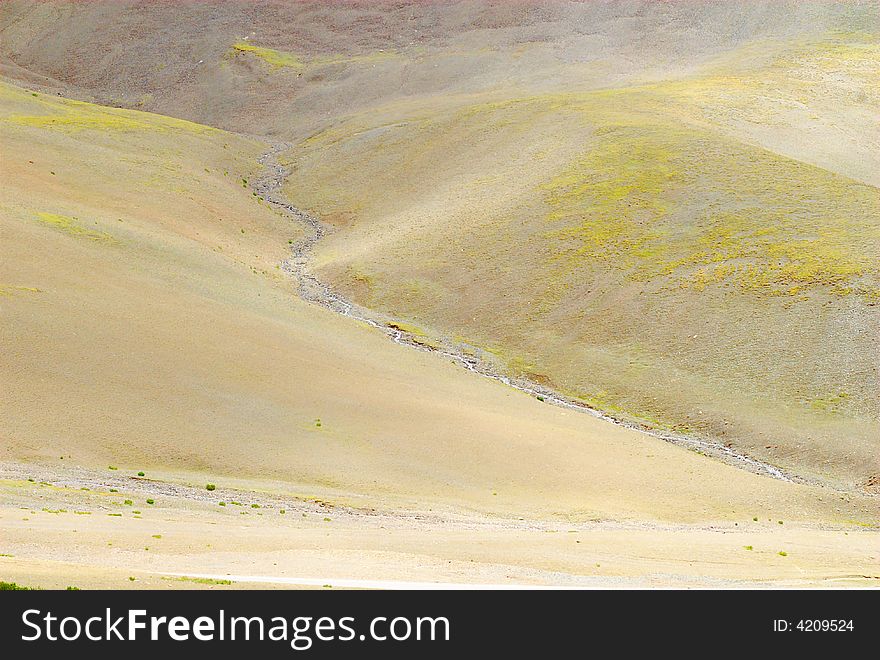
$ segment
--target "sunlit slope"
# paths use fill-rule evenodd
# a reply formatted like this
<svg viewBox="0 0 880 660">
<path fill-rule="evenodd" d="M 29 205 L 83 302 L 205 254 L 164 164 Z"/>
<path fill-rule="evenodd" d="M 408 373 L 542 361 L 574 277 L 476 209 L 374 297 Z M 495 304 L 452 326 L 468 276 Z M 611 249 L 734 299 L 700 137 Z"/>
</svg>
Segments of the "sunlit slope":
<svg viewBox="0 0 880 660">
<path fill-rule="evenodd" d="M 488 351 L 512 372 L 526 375 L 617 416 L 642 420 L 651 426 L 714 436 L 798 473 L 851 486 L 870 487 L 880 470 L 877 357 L 880 290 L 880 191 L 876 188 L 879 54 L 874 36 L 860 34 L 831 34 L 810 43 L 773 44 L 757 62 L 733 55 L 737 68 L 719 61 L 691 78 L 582 93 L 498 93 L 387 105 L 379 112 L 353 116 L 296 145 L 288 194 L 339 228 L 319 248 L 319 271 L 361 302 L 415 322 L 431 334 Z"/>
<path fill-rule="evenodd" d="M 200 483 L 229 483 L 387 506 L 478 508 L 512 515 L 693 520 L 739 519 L 744 514 L 812 521 L 874 520 L 875 514 L 868 501 L 842 502 L 819 491 L 756 476 L 645 436 L 551 406 L 467 372 L 434 356 L 398 346 L 373 330 L 298 300 L 274 266 L 295 231 L 242 187 L 258 145 L 212 129 L 142 113 L 108 109 L 39 96 L 4 85 L 0 125 L 3 152 L 2 261 L 2 459 L 37 460 L 60 471 L 73 466 L 114 467 Z"/>
</svg>

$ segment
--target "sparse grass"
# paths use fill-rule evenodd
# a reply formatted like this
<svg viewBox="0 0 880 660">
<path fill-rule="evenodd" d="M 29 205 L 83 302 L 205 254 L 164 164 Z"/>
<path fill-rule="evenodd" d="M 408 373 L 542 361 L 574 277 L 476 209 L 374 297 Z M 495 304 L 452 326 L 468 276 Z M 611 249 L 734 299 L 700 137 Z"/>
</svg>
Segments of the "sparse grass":
<svg viewBox="0 0 880 660">
<path fill-rule="evenodd" d="M 637 282 L 670 277 L 681 286 L 701 290 L 710 285 L 730 282 L 744 291 L 765 295 L 796 295 L 812 287 L 826 287 L 837 294 L 866 293 L 878 287 L 879 266 L 859 249 L 861 239 L 877 244 L 879 237 L 870 219 L 880 206 L 880 191 L 759 149 L 728 141 L 714 134 L 675 125 L 659 117 L 653 121 L 607 112 L 597 142 L 584 156 L 545 185 L 548 219 L 559 250 L 554 258 L 568 272 L 597 264 L 624 271 Z M 682 235 L 679 218 L 686 210 L 682 197 L 711 200 L 713 204 L 687 210 L 696 221 Z M 633 92 L 629 100 L 640 104 L 640 96 Z M 584 108 L 593 108 L 593 101 L 584 99 Z"/>
<path fill-rule="evenodd" d="M 739 445 L 747 453 L 763 447 L 752 420 L 759 406 L 767 425 L 788 425 L 792 405 L 844 421 L 856 414 L 874 419 L 876 379 L 863 358 L 845 359 L 843 347 L 828 334 L 851 304 L 861 329 L 847 338 L 865 337 L 871 304 L 880 302 L 880 231 L 880 190 L 731 135 L 731 126 L 692 121 L 698 107 L 727 108 L 749 90 L 691 76 L 687 80 L 584 93 L 548 93 L 474 104 L 448 114 L 413 111 L 397 124 L 365 113 L 304 139 L 290 160 L 297 171 L 286 190 L 326 218 L 344 218 L 323 270 L 360 303 L 459 336 L 482 351 L 492 350 L 507 373 L 544 375 L 554 389 L 582 392 L 592 408 L 657 429 L 728 439 L 731 432 L 748 436 Z M 480 158 L 486 145 L 529 144 L 522 136 L 575 130 L 578 125 L 590 129 L 580 152 L 517 166 L 523 178 L 488 177 L 478 169 L 504 164 Z M 413 232 L 395 226 L 395 238 L 366 263 L 345 257 L 349 246 L 355 253 L 364 228 L 384 221 L 391 209 L 432 210 L 436 192 L 449 184 L 462 193 L 447 200 L 450 214 L 474 220 L 450 222 L 435 232 L 413 219 Z M 803 423 L 782 442 L 827 445 L 834 434 Z M 801 341 L 817 341 L 832 357 L 821 366 L 798 356 Z M 792 367 L 770 382 L 761 364 L 776 354 Z M 742 394 L 740 404 L 710 403 L 719 388 Z M 497 196 L 517 202 L 490 209 L 484 201 Z M 461 293 L 473 302 L 474 314 L 461 314 Z M 813 460 L 808 448 L 794 462 Z M 362 174 L 382 170 L 379 182 Z M 736 348 L 747 344 L 758 349 L 745 354 Z M 736 318 L 756 318 L 756 324 L 737 323 Z M 674 376 L 676 388 L 659 386 Z M 713 315 L 698 313 L 711 304 Z M 467 169 L 469 158 L 482 164 Z"/>
<path fill-rule="evenodd" d="M 94 230 L 86 227 L 75 217 L 55 213 L 43 212 L 37 212 L 36 217 L 42 224 L 53 228 L 75 237 L 106 243 L 115 242 L 115 240 L 109 233 Z"/>
<path fill-rule="evenodd" d="M 224 579 L 203 578 L 182 576 L 178 577 L 174 577 L 162 576 L 163 581 L 164 580 L 188 582 L 207 585 L 227 586 L 233 584 L 233 581 Z"/>
<path fill-rule="evenodd" d="M 27 108 L 27 114 L 10 114 L 0 117 L 0 121 L 29 128 L 59 131 L 72 134 L 81 131 L 110 132 L 161 132 L 182 131 L 194 134 L 215 133 L 216 129 L 184 120 L 131 110 L 108 107 L 56 96 L 34 95 L 14 86 L 4 84 L 1 92 L 5 100 L 18 103 L 18 107 Z M 27 104 L 20 103 L 22 99 L 27 99 Z"/>
<path fill-rule="evenodd" d="M 293 54 L 253 45 L 244 41 L 240 41 L 233 44 L 232 49 L 236 52 L 254 55 L 274 69 L 287 68 L 298 69 L 302 69 L 304 65 L 301 59 Z"/>
</svg>

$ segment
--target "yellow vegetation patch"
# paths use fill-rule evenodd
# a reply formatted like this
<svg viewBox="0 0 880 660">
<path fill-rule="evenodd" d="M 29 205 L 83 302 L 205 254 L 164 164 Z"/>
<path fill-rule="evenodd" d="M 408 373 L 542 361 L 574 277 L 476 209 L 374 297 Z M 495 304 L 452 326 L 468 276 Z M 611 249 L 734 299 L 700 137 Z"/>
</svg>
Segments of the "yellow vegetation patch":
<svg viewBox="0 0 880 660">
<path fill-rule="evenodd" d="M 80 129 L 103 130 L 145 130 L 151 127 L 145 123 L 129 117 L 117 116 L 106 114 L 85 114 L 71 113 L 62 115 L 15 115 L 8 117 L 8 121 L 19 125 L 41 128 Z"/>
<path fill-rule="evenodd" d="M 74 236 L 100 242 L 115 242 L 115 239 L 108 233 L 87 228 L 81 225 L 77 218 L 54 213 L 43 212 L 39 212 L 35 215 L 41 223 L 48 226 Z"/>
<path fill-rule="evenodd" d="M 300 58 L 293 54 L 253 45 L 243 41 L 234 43 L 232 47 L 234 51 L 254 55 L 274 68 L 292 68 L 299 69 L 303 68 L 304 64 Z"/>
<path fill-rule="evenodd" d="M 21 126 L 68 131 L 88 130 L 99 131 L 156 131 L 183 130 L 194 133 L 216 132 L 216 129 L 184 120 L 132 110 L 107 107 L 79 101 L 33 93 L 0 81 L 0 97 L 4 102 L 4 107 L 0 112 L 0 120 Z"/>
<path fill-rule="evenodd" d="M 363 65 L 375 64 L 395 60 L 402 58 L 402 54 L 393 50 L 381 50 L 357 55 L 335 54 L 321 55 L 309 58 L 304 58 L 295 54 L 254 45 L 244 41 L 239 41 L 232 45 L 232 53 L 246 53 L 257 57 L 274 69 L 288 68 L 299 70 L 309 67 L 319 67 L 350 64 Z"/>
<path fill-rule="evenodd" d="M 4 285 L 0 285 L 0 297 L 10 297 L 20 293 L 42 293 L 41 289 L 33 287 L 18 286 Z"/>
<path fill-rule="evenodd" d="M 559 227 L 547 233 L 558 245 L 556 260 L 565 273 L 599 265 L 628 272 L 630 279 L 641 281 L 670 276 L 680 285 L 700 289 L 725 281 L 751 292 L 794 295 L 810 287 L 827 286 L 835 293 L 870 295 L 880 286 L 880 269 L 874 256 L 880 248 L 880 229 L 875 222 L 880 212 L 880 190 L 812 166 L 701 130 L 673 126 L 660 117 L 649 121 L 635 111 L 627 123 L 617 111 L 611 116 L 593 115 L 600 123 L 590 150 L 543 186 L 550 224 Z M 638 103 L 639 95 L 631 95 L 630 102 Z"/>
<path fill-rule="evenodd" d="M 425 332 L 418 327 L 410 324 L 399 322 L 390 322 L 385 325 L 390 328 L 398 330 L 405 333 L 420 337 L 425 336 Z"/>
<path fill-rule="evenodd" d="M 847 402 L 849 395 L 846 391 L 842 391 L 822 398 L 817 398 L 810 401 L 810 406 L 814 411 L 832 414 L 838 413 L 841 407 Z"/>
<path fill-rule="evenodd" d="M 337 64 L 372 64 L 399 59 L 403 56 L 396 51 L 390 50 L 382 50 L 358 55 L 346 55 L 340 54 L 320 56 L 310 60 L 309 64 L 317 66 L 321 66 Z"/>
</svg>

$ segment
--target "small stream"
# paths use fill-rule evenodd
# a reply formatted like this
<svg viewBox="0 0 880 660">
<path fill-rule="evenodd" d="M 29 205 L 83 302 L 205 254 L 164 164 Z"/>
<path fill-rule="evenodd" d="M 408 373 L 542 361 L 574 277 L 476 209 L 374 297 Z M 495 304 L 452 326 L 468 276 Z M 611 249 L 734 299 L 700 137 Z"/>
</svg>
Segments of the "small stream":
<svg viewBox="0 0 880 660">
<path fill-rule="evenodd" d="M 295 279 L 301 299 L 362 322 L 380 331 L 398 344 L 445 357 L 474 373 L 497 381 L 535 397 L 546 403 L 582 412 L 611 423 L 708 455 L 745 470 L 790 482 L 795 480 L 778 468 L 737 452 L 723 444 L 704 439 L 658 431 L 633 423 L 617 419 L 577 401 L 559 394 L 539 384 L 520 377 L 512 378 L 500 373 L 495 366 L 484 359 L 448 348 L 439 348 L 422 343 L 416 336 L 402 330 L 394 319 L 384 318 L 379 314 L 348 301 L 310 273 L 307 268 L 314 246 L 327 234 L 327 227 L 318 219 L 294 206 L 283 196 L 282 187 L 291 172 L 278 161 L 278 155 L 292 147 L 288 144 L 278 143 L 257 159 L 264 170 L 251 181 L 252 189 L 269 204 L 304 227 L 306 235 L 291 247 L 291 256 L 282 262 L 281 268 Z"/>
</svg>

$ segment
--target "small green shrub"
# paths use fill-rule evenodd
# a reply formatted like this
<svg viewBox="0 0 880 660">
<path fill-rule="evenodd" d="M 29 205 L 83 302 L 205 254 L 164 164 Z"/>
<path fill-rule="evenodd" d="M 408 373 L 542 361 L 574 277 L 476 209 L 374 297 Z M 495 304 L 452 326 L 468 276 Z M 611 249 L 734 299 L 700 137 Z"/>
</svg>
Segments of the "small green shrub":
<svg viewBox="0 0 880 660">
<path fill-rule="evenodd" d="M 206 485 L 206 489 L 209 491 L 214 491 L 216 488 L 215 484 L 209 483 L 207 484 Z"/>
<path fill-rule="evenodd" d="M 13 582 L 0 581 L 0 591 L 14 591 L 19 590 L 23 591 L 30 590 L 39 590 L 36 588 L 28 587 L 19 585 Z"/>
<path fill-rule="evenodd" d="M 154 499 L 151 498 L 146 500 L 146 503 L 151 505 L 154 504 Z"/>
<path fill-rule="evenodd" d="M 141 477 L 145 476 L 145 473 L 143 471 L 139 471 L 137 474 L 137 476 Z"/>
</svg>

